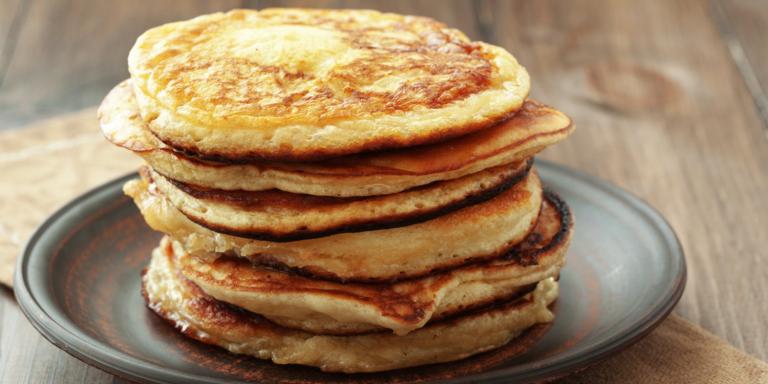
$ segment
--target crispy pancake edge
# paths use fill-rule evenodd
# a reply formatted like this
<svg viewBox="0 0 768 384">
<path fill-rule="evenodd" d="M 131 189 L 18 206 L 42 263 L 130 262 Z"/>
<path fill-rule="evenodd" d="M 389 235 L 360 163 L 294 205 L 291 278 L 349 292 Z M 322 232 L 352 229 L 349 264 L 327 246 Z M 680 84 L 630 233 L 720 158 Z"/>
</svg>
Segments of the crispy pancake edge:
<svg viewBox="0 0 768 384">
<path fill-rule="evenodd" d="M 485 202 L 513 187 L 525 179 L 533 164 L 532 158 L 525 162 L 522 168 L 496 183 L 490 184 L 487 188 L 475 191 L 447 202 L 424 210 L 370 218 L 366 219 L 350 218 L 348 222 L 330 225 L 325 228 L 310 229 L 305 225 L 298 225 L 297 229 L 279 231 L 268 223 L 258 226 L 254 224 L 249 228 L 242 228 L 205 218 L 178 203 L 174 204 L 188 219 L 215 232 L 246 238 L 276 242 L 285 242 L 322 237 L 342 233 L 358 232 L 392 228 L 415 224 L 436 218 L 468 206 Z M 192 185 L 166 178 L 176 189 L 197 203 L 215 202 L 236 207 L 246 204 L 248 198 L 257 198 L 260 192 L 228 191 L 215 190 Z M 362 198 L 330 198 L 321 198 L 333 203 L 360 201 Z M 281 192 L 285 199 L 301 200 L 310 196 Z M 152 184 L 159 185 L 148 171 L 144 170 L 140 174 Z M 437 186 L 431 183 L 405 192 L 421 190 Z M 383 199 L 387 195 L 370 197 L 366 200 Z M 164 195 L 174 201 L 163 188 L 158 188 Z M 207 207 L 207 214 L 216 208 L 215 205 Z M 449 183 L 454 180 L 448 180 L 435 183 Z"/>
<path fill-rule="evenodd" d="M 222 252 L 247 258 L 262 265 L 287 266 L 298 272 L 304 272 L 339 280 L 364 282 L 393 281 L 421 275 L 437 268 L 448 268 L 471 261 L 496 257 L 507 252 L 514 245 L 522 241 L 534 227 L 539 214 L 542 192 L 539 180 L 534 171 L 530 173 L 529 179 L 533 178 L 526 188 L 525 194 L 532 194 L 533 199 L 518 208 L 508 204 L 504 209 L 508 214 L 498 213 L 498 202 L 492 206 L 483 203 L 419 224 L 385 230 L 353 233 L 345 233 L 332 236 L 284 243 L 266 242 L 215 233 L 190 221 L 169 202 L 141 180 L 128 181 L 124 187 L 125 193 L 133 197 L 149 225 L 156 230 L 170 235 L 182 243 L 187 251 L 198 257 L 209 260 L 218 257 Z M 445 246 L 459 240 L 455 236 L 476 238 L 472 243 L 458 249 Z M 482 222 L 468 226 L 469 232 L 459 232 L 458 224 L 475 222 L 474 218 Z M 434 231 L 441 246 L 433 247 L 434 236 L 422 237 L 427 230 Z M 480 220 L 485 215 L 495 216 L 494 220 Z M 379 232 L 390 232 L 385 238 Z M 404 248 L 401 241 L 410 241 Z M 371 249 L 371 241 L 377 244 Z M 393 244 L 392 238 L 400 239 Z"/>
<path fill-rule="evenodd" d="M 183 274 L 216 299 L 242 306 L 283 324 L 294 324 L 309 331 L 318 332 L 312 325 L 302 325 L 297 314 L 305 311 L 321 317 L 330 316 L 327 320 L 337 328 L 324 328 L 322 333 L 329 333 L 328 329 L 347 330 L 333 333 L 357 333 L 354 329 L 367 329 L 358 321 L 391 329 L 400 334 L 411 331 L 434 319 L 450 316 L 451 312 L 464 311 L 510 295 L 521 286 L 547 277 L 556 276 L 564 262 L 572 232 L 571 219 L 565 206 L 552 200 L 547 200 L 549 218 L 539 220 L 540 226 L 546 221 L 545 227 L 538 228 L 520 244 L 516 255 L 504 255 L 496 259 L 465 265 L 454 269 L 435 272 L 417 279 L 402 280 L 398 282 L 370 284 L 327 282 L 312 277 L 298 276 L 290 272 L 260 268 L 252 270 L 249 261 L 236 258 L 223 258 L 210 263 L 198 261 L 183 252 L 178 244 L 176 250 Z M 479 283 L 489 284 L 505 278 L 502 292 L 475 291 L 472 284 Z M 313 299 L 307 308 L 290 297 L 305 293 Z M 459 308 L 442 307 L 449 296 L 453 300 L 460 297 Z M 344 313 L 344 319 L 332 319 L 339 313 Z M 315 307 L 311 306 L 324 302 L 328 303 Z M 275 299 L 284 304 L 271 303 Z M 357 310 L 366 307 L 366 312 Z M 341 309 L 349 305 L 348 311 Z M 285 315 L 277 314 L 287 311 Z M 469 297 L 462 296 L 471 293 Z"/>
<path fill-rule="evenodd" d="M 364 284 L 391 283 L 422 278 L 429 275 L 436 274 L 476 264 L 482 264 L 495 259 L 512 259 L 519 258 L 524 255 L 523 261 L 528 264 L 536 264 L 539 256 L 545 254 L 554 248 L 558 247 L 565 241 L 569 240 L 569 234 L 573 227 L 574 221 L 573 215 L 567 203 L 554 191 L 544 188 L 543 193 L 543 198 L 550 202 L 557 211 L 562 223 L 550 246 L 527 254 L 521 249 L 526 245 L 522 242 L 535 230 L 538 218 L 521 242 L 512 245 L 500 251 L 484 257 L 479 257 L 467 262 L 449 264 L 420 273 L 405 275 L 398 275 L 386 278 L 343 278 L 333 274 L 311 268 L 295 267 L 290 266 L 268 257 L 253 257 L 247 258 L 255 263 L 286 272 L 310 278 L 327 280 L 342 283 L 359 283 Z"/>
<path fill-rule="evenodd" d="M 164 277 L 155 275 L 169 273 L 152 269 L 155 262 L 154 258 L 143 274 L 142 292 L 150 309 L 189 336 L 209 344 L 218 345 L 236 353 L 247 354 L 281 364 L 299 364 L 316 366 L 326 371 L 345 372 L 372 372 L 455 360 L 502 346 L 537 324 L 551 322 L 555 316 L 548 308 L 558 296 L 557 284 L 552 278 L 541 282 L 529 297 L 510 302 L 497 304 L 486 309 L 439 321 L 404 336 L 377 333 L 352 336 L 318 335 L 279 326 L 262 317 L 207 297 L 194 285 L 185 283 L 174 273 Z M 158 279 L 165 281 L 161 287 L 156 286 Z M 467 332 L 480 332 L 469 338 Z M 164 292 L 170 290 L 172 296 Z"/>
<path fill-rule="evenodd" d="M 543 119 L 552 119 L 549 124 L 553 125 L 523 139 L 505 144 L 490 151 L 472 155 L 457 162 L 450 154 L 456 152 L 452 149 L 466 147 L 467 140 L 477 141 L 481 136 L 495 142 L 499 133 L 492 133 L 494 129 L 507 129 L 502 127 L 485 129 L 478 133 L 443 143 L 395 151 L 381 152 L 345 157 L 322 163 L 295 164 L 268 162 L 248 164 L 228 164 L 211 162 L 188 157 L 176 152 L 159 142 L 146 128 L 136 108 L 130 81 L 125 81 L 113 89 L 105 98 L 98 112 L 102 133 L 111 143 L 133 151 L 144 159 L 157 171 L 167 177 L 192 184 L 227 190 L 264 190 L 275 188 L 289 192 L 326 196 L 350 197 L 389 194 L 437 181 L 458 178 L 484 169 L 525 159 L 544 147 L 563 139 L 574 130 L 571 120 L 558 111 L 529 100 L 515 120 L 525 119 L 526 123 L 517 122 L 513 124 L 546 124 Z M 433 163 L 435 158 L 445 158 L 438 164 Z"/>
</svg>

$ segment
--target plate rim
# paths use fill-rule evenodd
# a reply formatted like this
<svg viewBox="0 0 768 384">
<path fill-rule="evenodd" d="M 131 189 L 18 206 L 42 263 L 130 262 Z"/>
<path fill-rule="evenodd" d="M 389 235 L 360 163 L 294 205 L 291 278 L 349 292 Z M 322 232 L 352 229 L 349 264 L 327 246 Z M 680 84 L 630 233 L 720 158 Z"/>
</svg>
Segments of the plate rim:
<svg viewBox="0 0 768 384">
<path fill-rule="evenodd" d="M 17 261 L 14 276 L 14 295 L 22 312 L 37 331 L 46 339 L 60 349 L 87 364 L 122 378 L 150 383 L 175 382 L 214 383 L 231 383 L 237 381 L 193 374 L 173 369 L 132 356 L 113 347 L 82 331 L 75 332 L 57 321 L 46 311 L 30 289 L 27 273 L 28 262 L 40 239 L 54 223 L 81 203 L 122 183 L 138 176 L 135 171 L 100 185 L 80 195 L 59 208 L 40 225 L 26 243 Z M 530 381 L 553 380 L 587 368 L 634 344 L 658 326 L 672 311 L 679 301 L 685 289 L 687 278 L 687 267 L 683 248 L 673 227 L 664 216 L 645 200 L 624 189 L 604 180 L 573 168 L 542 159 L 536 159 L 536 164 L 540 169 L 549 168 L 556 173 L 564 174 L 580 180 L 609 194 L 648 218 L 663 237 L 669 250 L 670 260 L 679 268 L 674 281 L 670 282 L 670 289 L 660 296 L 662 300 L 644 316 L 632 322 L 632 326 L 592 346 L 588 350 L 564 360 L 557 361 L 554 355 L 543 361 L 554 360 L 533 370 L 519 371 L 511 367 L 445 380 L 444 383 L 458 383 L 472 381 L 481 381 L 486 383 L 507 382 L 510 375 L 517 375 L 517 379 Z"/>
</svg>

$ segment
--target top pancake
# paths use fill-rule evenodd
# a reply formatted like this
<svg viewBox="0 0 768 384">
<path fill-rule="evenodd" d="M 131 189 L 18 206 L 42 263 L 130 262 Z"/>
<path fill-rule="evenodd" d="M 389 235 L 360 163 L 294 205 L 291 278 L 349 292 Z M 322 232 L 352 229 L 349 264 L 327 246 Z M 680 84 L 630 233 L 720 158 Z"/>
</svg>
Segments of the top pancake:
<svg viewBox="0 0 768 384">
<path fill-rule="evenodd" d="M 139 38 L 129 54 L 129 69 L 141 113 L 152 132 L 167 144 L 205 158 L 234 160 L 263 159 L 294 161 L 313 160 L 380 149 L 399 148 L 440 141 L 487 127 L 508 118 L 522 106 L 530 87 L 528 74 L 505 49 L 479 42 L 472 42 L 461 32 L 430 19 L 369 11 L 349 10 L 266 9 L 261 11 L 239 10 L 203 16 L 150 29 Z"/>
</svg>

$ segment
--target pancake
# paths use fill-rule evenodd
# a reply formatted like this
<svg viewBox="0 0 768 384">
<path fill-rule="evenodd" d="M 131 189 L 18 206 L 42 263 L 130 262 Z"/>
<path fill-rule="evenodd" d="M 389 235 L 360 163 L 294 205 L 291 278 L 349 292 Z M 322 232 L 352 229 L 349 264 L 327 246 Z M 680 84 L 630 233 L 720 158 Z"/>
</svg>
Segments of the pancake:
<svg viewBox="0 0 768 384">
<path fill-rule="evenodd" d="M 268 9 L 259 11 L 239 10 L 202 16 L 153 28 L 140 35 L 129 54 L 128 65 L 143 119 L 160 139 L 171 146 L 211 159 L 264 159 L 294 161 L 316 160 L 366 151 L 399 148 L 441 141 L 477 130 L 506 119 L 520 108 L 530 89 L 529 78 L 524 68 L 503 48 L 469 40 L 463 33 L 427 18 L 357 10 Z"/>
<path fill-rule="evenodd" d="M 488 200 L 523 180 L 533 163 L 532 159 L 526 162 L 513 165 L 496 167 L 457 179 L 439 182 L 395 194 L 369 197 L 345 198 L 323 197 L 290 193 L 276 190 L 264 191 L 224 191 L 205 188 L 170 180 L 144 167 L 142 171 L 143 177 L 155 184 L 160 192 L 178 209 L 192 221 L 216 232 L 256 239 L 272 241 L 286 241 L 313 238 L 339 233 L 389 228 L 422 222 L 467 206 Z"/>
<path fill-rule="evenodd" d="M 189 337 L 224 348 L 234 353 L 248 355 L 282 364 L 299 364 L 317 367 L 325 371 L 340 372 L 374 372 L 461 359 L 506 344 L 537 324 L 552 322 L 554 315 L 548 308 L 558 295 L 557 282 L 550 278 L 538 283 L 535 290 L 522 298 L 430 324 L 405 336 L 400 336 L 390 333 L 375 333 L 349 336 L 323 335 L 292 329 L 278 325 L 260 316 L 218 301 L 206 295 L 197 286 L 181 277 L 172 257 L 158 249 L 153 252 L 152 260 L 143 277 L 143 291 L 149 307 Z"/>
<path fill-rule="evenodd" d="M 223 253 L 246 257 L 258 263 L 288 268 L 301 273 L 348 281 L 374 281 L 391 280 L 422 275 L 436 269 L 460 265 L 472 260 L 489 259 L 505 253 L 524 238 L 534 227 L 542 200 L 541 184 L 534 167 L 521 182 L 490 200 L 463 208 L 421 223 L 396 228 L 339 234 L 311 239 L 287 242 L 269 242 L 217 233 L 192 222 L 177 210 L 162 194 L 142 180 L 134 180 L 125 184 L 124 191 L 133 198 L 148 224 L 154 229 L 167 234 L 181 243 L 186 251 L 199 258 L 209 259 L 218 257 Z"/>
<path fill-rule="evenodd" d="M 552 196 L 553 202 L 545 201 L 536 227 L 521 245 L 509 254 L 494 260 L 468 265 L 455 269 L 395 283 L 369 284 L 353 284 L 313 279 L 253 264 L 241 258 L 223 257 L 210 263 L 199 260 L 186 254 L 180 245 L 165 238 L 161 244 L 163 251 L 174 255 L 182 274 L 212 297 L 264 316 L 279 324 L 316 333 L 344 334 L 365 332 L 385 328 L 402 335 L 422 327 L 428 322 L 515 296 L 527 287 L 547 278 L 557 277 L 563 264 L 571 235 L 571 218 L 566 205 Z"/>
<path fill-rule="evenodd" d="M 514 117 L 502 123 L 463 137 L 437 144 L 405 149 L 344 157 L 317 163 L 293 163 L 262 161 L 250 164 L 232 164 L 204 161 L 180 153 L 162 143 L 149 132 L 138 111 L 130 82 L 126 81 L 114 88 L 103 101 L 98 113 L 102 131 L 107 139 L 138 154 L 157 172 L 177 181 L 221 190 L 249 190 L 254 191 L 275 189 L 302 194 L 344 197 L 392 194 L 437 181 L 455 179 L 490 168 L 524 160 L 568 136 L 573 130 L 570 119 L 559 111 L 530 100 L 522 108 Z"/>
</svg>

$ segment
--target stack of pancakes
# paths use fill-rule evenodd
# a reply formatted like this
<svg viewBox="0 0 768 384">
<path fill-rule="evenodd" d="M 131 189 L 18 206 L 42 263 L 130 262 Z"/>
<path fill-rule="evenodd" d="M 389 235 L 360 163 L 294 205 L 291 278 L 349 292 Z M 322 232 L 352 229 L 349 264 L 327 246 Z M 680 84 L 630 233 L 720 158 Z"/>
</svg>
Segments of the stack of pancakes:
<svg viewBox="0 0 768 384">
<path fill-rule="evenodd" d="M 140 178 L 124 186 L 151 227 L 166 234 L 154 253 L 142 280 L 148 306 L 191 338 L 274 362 L 312 365 L 328 371 L 371 372 L 455 360 L 496 348 L 552 322 L 551 305 L 559 294 L 557 281 L 573 226 L 566 203 L 543 189 L 531 156 L 572 133 L 571 120 L 559 111 L 527 98 L 530 84 L 526 70 L 504 49 L 476 41 L 431 19 L 367 11 L 271 9 L 213 14 L 148 30 L 139 38 L 129 55 L 130 78 L 109 92 L 98 112 L 103 132 L 111 142 L 134 152 L 147 161 Z"/>
</svg>

